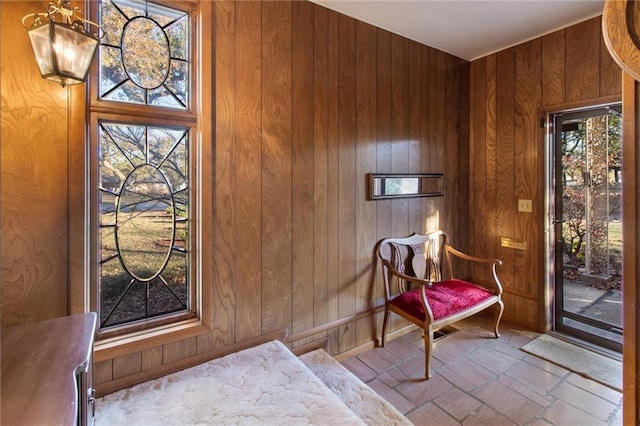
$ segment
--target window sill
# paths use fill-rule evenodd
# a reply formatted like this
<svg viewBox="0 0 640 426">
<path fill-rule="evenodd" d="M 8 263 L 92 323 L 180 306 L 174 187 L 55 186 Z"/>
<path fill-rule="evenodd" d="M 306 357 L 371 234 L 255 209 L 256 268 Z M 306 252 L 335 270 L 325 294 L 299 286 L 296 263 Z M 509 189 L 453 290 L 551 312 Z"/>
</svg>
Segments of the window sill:
<svg viewBox="0 0 640 426">
<path fill-rule="evenodd" d="M 94 346 L 94 362 L 102 362 L 119 356 L 131 354 L 136 352 L 174 342 L 207 333 L 209 329 L 203 325 L 201 319 L 195 318 L 153 329 L 110 338 L 96 342 Z"/>
</svg>

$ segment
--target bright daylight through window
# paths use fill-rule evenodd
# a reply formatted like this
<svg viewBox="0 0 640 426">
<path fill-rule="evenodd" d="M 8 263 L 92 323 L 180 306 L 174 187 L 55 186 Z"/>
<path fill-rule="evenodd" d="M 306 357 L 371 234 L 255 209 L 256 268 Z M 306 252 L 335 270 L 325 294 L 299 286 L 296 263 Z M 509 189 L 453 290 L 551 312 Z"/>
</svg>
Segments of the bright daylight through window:
<svg viewBox="0 0 640 426">
<path fill-rule="evenodd" d="M 194 297 L 193 282 L 192 181 L 194 118 L 190 111 L 190 84 L 191 30 L 189 13 L 162 5 L 136 0 L 104 0 L 100 4 L 99 21 L 105 33 L 100 45 L 98 95 L 101 107 L 94 115 L 93 123 L 97 146 L 93 150 L 97 155 L 93 187 L 96 192 L 98 211 L 93 220 L 96 238 L 97 285 L 95 289 L 100 330 L 138 330 L 193 316 Z M 182 111 L 175 114 L 166 114 L 167 110 Z"/>
</svg>

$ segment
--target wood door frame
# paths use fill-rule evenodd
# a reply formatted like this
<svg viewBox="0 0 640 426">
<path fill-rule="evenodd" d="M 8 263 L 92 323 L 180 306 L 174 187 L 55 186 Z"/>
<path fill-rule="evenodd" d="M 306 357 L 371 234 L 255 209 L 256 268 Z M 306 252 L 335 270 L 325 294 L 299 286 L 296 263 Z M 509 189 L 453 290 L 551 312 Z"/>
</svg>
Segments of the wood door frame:
<svg viewBox="0 0 640 426">
<path fill-rule="evenodd" d="M 551 180 L 553 163 L 552 162 L 554 153 L 551 149 L 551 138 L 554 131 L 552 114 L 562 111 L 578 110 L 619 103 L 623 102 L 622 95 L 616 94 L 586 100 L 550 105 L 539 108 L 539 117 L 542 129 L 540 137 L 541 143 L 544 148 L 543 176 L 545 177 L 544 187 L 540 192 L 541 199 L 551 196 Z M 550 267 L 554 262 L 548 255 L 554 251 L 554 241 L 550 238 L 552 234 L 549 228 L 550 219 L 549 204 L 545 202 L 545 211 L 542 217 L 544 222 L 540 228 L 544 230 L 544 242 L 545 250 L 542 275 L 545 279 L 540 282 L 539 294 L 543 295 L 544 299 L 539 305 L 537 330 L 543 333 L 551 330 L 551 326 L 554 318 L 553 282 L 549 282 L 552 271 Z M 623 118 L 624 116 L 624 104 L 623 106 Z"/>
<path fill-rule="evenodd" d="M 640 260 L 637 248 L 640 243 L 640 236 L 637 231 L 640 212 L 638 205 L 640 198 L 640 177 L 638 173 L 639 166 L 640 134 L 638 127 L 640 123 L 640 84 L 627 73 L 623 72 L 623 193 L 623 233 L 627 238 L 623 238 L 623 324 L 637 325 L 640 318 L 640 296 L 637 270 Z M 636 425 L 640 420 L 639 404 L 640 392 L 640 365 L 637 360 L 640 349 L 637 327 L 627 326 L 623 336 L 623 424 L 628 425 Z M 624 186 L 630 186 L 627 191 Z"/>
<path fill-rule="evenodd" d="M 621 99 L 611 102 L 604 103 L 599 99 L 590 104 L 577 108 L 555 110 L 547 113 L 548 142 L 547 147 L 547 210 L 545 226 L 548 230 L 547 260 L 548 264 L 546 272 L 547 288 L 550 299 L 550 323 L 546 330 L 550 328 L 561 333 L 565 333 L 579 339 L 616 352 L 621 352 L 621 344 L 612 338 L 599 336 L 578 326 L 572 326 L 558 323 L 560 318 L 568 318 L 590 327 L 605 330 L 603 322 L 596 319 L 591 323 L 589 316 L 577 314 L 578 317 L 583 317 L 584 321 L 577 318 L 569 311 L 564 308 L 564 271 L 562 256 L 559 252 L 559 244 L 562 239 L 562 227 L 557 219 L 564 219 L 564 209 L 560 196 L 563 192 L 562 185 L 559 181 L 560 168 L 563 161 L 562 144 L 560 140 L 562 131 L 557 128 L 558 121 L 562 124 L 564 120 L 583 119 L 610 114 L 611 108 L 619 109 L 622 103 Z"/>
</svg>

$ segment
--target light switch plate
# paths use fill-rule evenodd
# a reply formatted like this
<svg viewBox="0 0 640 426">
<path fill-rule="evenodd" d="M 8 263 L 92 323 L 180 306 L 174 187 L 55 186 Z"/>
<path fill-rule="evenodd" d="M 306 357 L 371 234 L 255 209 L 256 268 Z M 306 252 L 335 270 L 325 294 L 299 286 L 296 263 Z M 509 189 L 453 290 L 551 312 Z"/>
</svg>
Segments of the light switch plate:
<svg viewBox="0 0 640 426">
<path fill-rule="evenodd" d="M 532 212 L 532 200 L 523 199 L 519 199 L 518 202 L 518 211 L 521 212 Z"/>
</svg>

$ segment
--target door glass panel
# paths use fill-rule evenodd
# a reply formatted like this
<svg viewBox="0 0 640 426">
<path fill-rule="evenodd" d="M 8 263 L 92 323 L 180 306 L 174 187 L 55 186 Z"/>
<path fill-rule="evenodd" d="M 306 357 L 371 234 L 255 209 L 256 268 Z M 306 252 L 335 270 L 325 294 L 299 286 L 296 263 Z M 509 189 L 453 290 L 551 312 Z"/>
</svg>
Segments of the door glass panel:
<svg viewBox="0 0 640 426">
<path fill-rule="evenodd" d="M 622 119 L 619 105 L 610 107 L 556 115 L 554 122 L 556 131 L 554 140 L 556 145 L 554 186 L 555 196 L 553 226 L 555 238 L 555 329 L 612 349 L 621 350 L 622 336 L 622 225 L 621 204 L 622 192 L 621 169 L 621 131 Z"/>
</svg>

